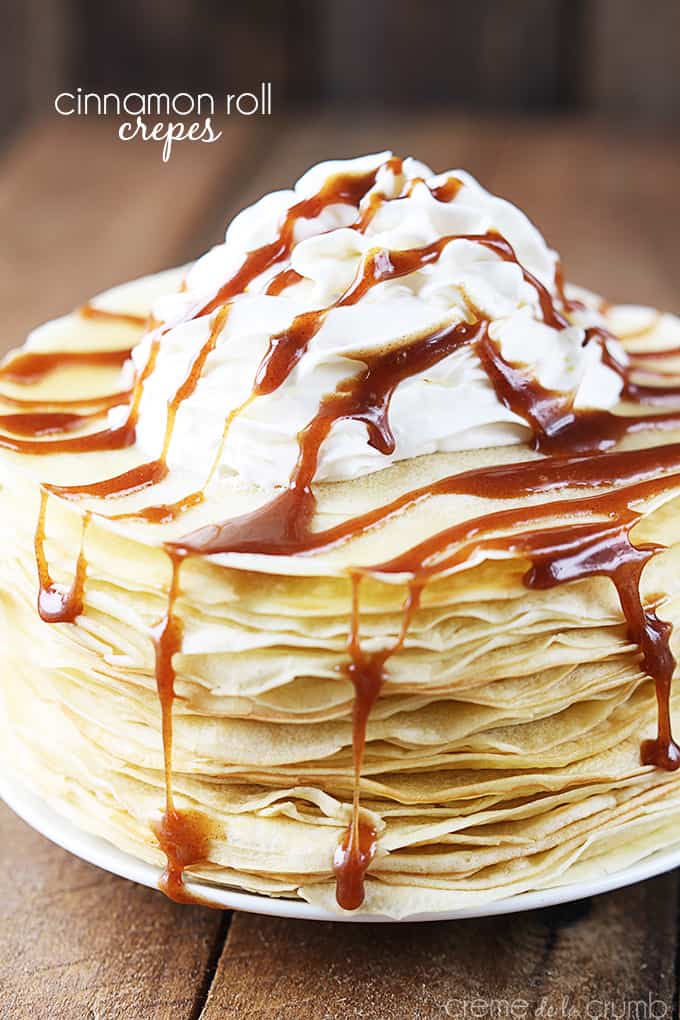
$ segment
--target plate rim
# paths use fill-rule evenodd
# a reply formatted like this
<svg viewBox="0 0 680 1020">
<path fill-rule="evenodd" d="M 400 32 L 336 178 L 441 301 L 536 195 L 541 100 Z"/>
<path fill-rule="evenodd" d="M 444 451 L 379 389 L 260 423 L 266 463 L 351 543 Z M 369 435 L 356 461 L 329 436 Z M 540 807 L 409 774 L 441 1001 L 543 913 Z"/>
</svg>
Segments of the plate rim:
<svg viewBox="0 0 680 1020">
<path fill-rule="evenodd" d="M 349 923 L 418 923 L 499 916 L 574 902 L 631 885 L 666 872 L 680 866 L 680 839 L 677 846 L 658 851 L 623 869 L 604 874 L 591 880 L 522 893 L 476 906 L 453 910 L 433 911 L 395 918 L 379 914 L 355 913 L 336 914 L 304 901 L 245 892 L 187 880 L 187 889 L 200 898 L 210 891 L 210 906 L 262 915 L 295 919 Z M 78 827 L 3 768 L 0 772 L 0 798 L 23 821 L 53 843 L 75 856 L 107 872 L 157 891 L 162 869 L 119 849 L 107 840 Z"/>
</svg>

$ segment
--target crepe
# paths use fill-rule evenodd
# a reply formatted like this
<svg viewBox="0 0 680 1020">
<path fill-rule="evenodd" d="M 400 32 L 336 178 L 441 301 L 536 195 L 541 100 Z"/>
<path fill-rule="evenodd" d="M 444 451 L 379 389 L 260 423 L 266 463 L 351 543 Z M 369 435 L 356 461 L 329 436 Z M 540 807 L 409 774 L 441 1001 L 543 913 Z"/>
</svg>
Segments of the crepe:
<svg viewBox="0 0 680 1020">
<path fill-rule="evenodd" d="M 388 347 L 361 348 L 371 384 L 337 382 L 338 356 L 314 363 L 329 385 L 301 433 L 288 485 L 256 483 L 236 436 L 232 462 L 223 462 L 235 422 L 268 445 L 276 419 L 255 406 L 275 390 L 257 390 L 245 369 L 216 419 L 223 442 L 212 447 L 204 409 L 219 390 L 210 361 L 232 337 L 238 358 L 261 358 L 263 349 L 238 351 L 241 297 L 273 286 L 259 246 L 200 305 L 189 267 L 119 287 L 33 334 L 0 371 L 1 701 L 3 764 L 73 823 L 164 869 L 163 889 L 185 900 L 184 872 L 202 881 L 206 902 L 214 885 L 305 900 L 333 911 L 352 909 L 398 917 L 472 905 L 609 873 L 677 842 L 680 794 L 673 729 L 680 727 L 680 695 L 673 688 L 680 594 L 680 414 L 674 409 L 680 320 L 632 307 L 610 307 L 577 288 L 544 287 L 495 230 L 509 213 L 500 210 L 481 243 L 484 275 L 511 261 L 522 296 L 517 314 L 563 335 L 585 330 L 605 387 L 616 372 L 621 385 L 613 407 L 577 409 L 573 387 L 548 387 L 522 362 L 501 356 L 475 301 L 463 294 L 469 316 L 448 321 L 435 300 L 435 326 Z M 389 447 L 391 373 L 401 373 L 391 393 L 413 376 L 428 384 L 434 348 L 444 365 L 472 350 L 497 384 L 497 400 L 501 445 L 483 445 L 479 436 L 410 457 L 406 428 Z M 282 224 L 310 218 L 323 196 L 328 207 L 397 205 L 421 186 L 416 171 L 373 156 L 368 187 L 364 164 L 324 173 L 324 186 L 287 207 Z M 458 174 L 426 182 L 433 202 L 454 206 L 469 180 Z M 424 245 L 416 242 L 390 255 L 407 283 L 422 270 Z M 167 425 L 153 457 L 141 438 L 150 433 L 160 385 L 166 393 Z M 291 235 L 287 254 L 272 263 L 286 287 L 305 286 Z M 179 331 L 158 317 L 158 297 L 195 302 Z M 351 256 L 363 274 L 339 288 L 346 295 L 380 265 L 371 246 Z M 371 440 L 370 459 L 354 477 L 342 477 L 355 442 Z M 323 416 L 361 426 L 332 445 Z M 293 374 L 331 342 L 312 332 Z M 196 458 L 173 453 L 173 424 L 188 444 L 194 429 Z M 371 233 L 364 222 L 313 236 L 328 247 L 336 233 Z M 299 465 L 317 432 L 315 472 L 306 480 Z M 164 374 L 181 355 L 185 382 L 174 390 Z M 372 327 L 371 293 L 355 303 Z M 400 190 L 389 202 L 376 167 Z M 498 371 L 525 379 L 502 391 Z M 614 348 L 619 341 L 631 352 L 624 366 Z M 195 393 L 194 418 L 180 418 Z M 345 329 L 342 315 L 323 329 Z M 495 323 L 512 319 L 501 305 Z"/>
</svg>

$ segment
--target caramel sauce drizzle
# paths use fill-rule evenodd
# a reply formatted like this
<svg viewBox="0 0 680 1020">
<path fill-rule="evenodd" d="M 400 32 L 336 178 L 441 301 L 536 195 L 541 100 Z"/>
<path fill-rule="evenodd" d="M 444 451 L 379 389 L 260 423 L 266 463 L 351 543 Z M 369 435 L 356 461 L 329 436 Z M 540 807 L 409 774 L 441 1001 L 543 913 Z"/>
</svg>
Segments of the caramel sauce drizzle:
<svg viewBox="0 0 680 1020">
<path fill-rule="evenodd" d="M 401 628 L 396 641 L 385 649 L 374 653 L 366 653 L 361 646 L 359 589 L 362 573 L 351 572 L 350 576 L 352 585 L 351 625 L 348 646 L 349 663 L 345 666 L 345 673 L 353 684 L 355 693 L 352 712 L 353 734 L 352 740 L 354 773 L 351 821 L 337 846 L 334 858 L 334 872 L 336 877 L 337 903 L 345 910 L 359 909 L 365 899 L 365 874 L 375 856 L 377 845 L 377 834 L 373 826 L 361 818 L 360 801 L 360 785 L 368 719 L 387 678 L 386 667 L 388 660 L 402 649 L 420 600 L 420 586 L 415 583 L 410 586 L 402 612 Z"/>
<path fill-rule="evenodd" d="M 69 589 L 55 585 L 52 579 L 44 549 L 45 541 L 46 518 L 49 493 L 42 487 L 38 523 L 35 536 L 35 553 L 38 572 L 39 588 L 37 608 L 41 619 L 48 623 L 73 623 L 83 610 L 83 598 L 87 567 L 84 549 L 84 541 L 90 518 L 89 513 L 83 516 L 81 544 L 76 565 L 74 579 Z"/>
<path fill-rule="evenodd" d="M 295 270 L 290 268 L 280 272 L 271 279 L 264 292 L 266 295 L 275 296 L 280 294 L 289 287 L 301 282 L 304 278 Z"/>
<path fill-rule="evenodd" d="M 27 413 L 5 414 L 0 415 L 0 429 L 23 436 L 39 437 L 66 433 L 79 430 L 86 423 L 96 417 L 100 417 L 103 412 L 99 410 L 90 414 L 84 414 L 61 411 L 38 411 Z"/>
<path fill-rule="evenodd" d="M 669 697 L 675 662 L 669 647 L 670 626 L 641 602 L 641 572 L 660 547 L 632 545 L 629 534 L 644 512 L 631 509 L 631 502 L 680 489 L 680 443 L 636 451 L 604 452 L 631 430 L 680 426 L 680 413 L 623 419 L 608 412 L 577 412 L 568 396 L 542 388 L 521 369 L 506 363 L 481 320 L 444 326 L 397 349 L 359 355 L 357 374 L 323 399 L 316 416 L 300 433 L 298 458 L 286 491 L 253 512 L 199 529 L 165 546 L 173 567 L 166 614 L 153 632 L 156 682 L 161 706 L 165 772 L 165 811 L 155 833 L 168 862 L 161 886 L 170 897 L 187 901 L 183 870 L 207 858 L 206 820 L 175 808 L 172 785 L 172 708 L 175 697 L 174 655 L 182 649 L 182 623 L 176 611 L 181 564 L 187 556 L 234 552 L 255 552 L 272 555 L 303 554 L 346 541 L 432 496 L 459 493 L 498 498 L 574 489 L 589 492 L 537 506 L 497 511 L 443 531 L 391 561 L 351 572 L 352 608 L 346 674 L 354 686 L 353 727 L 354 785 L 351 821 L 337 848 L 334 861 L 338 902 L 347 909 L 357 909 L 364 900 L 364 876 L 376 853 L 377 833 L 361 816 L 360 783 L 368 717 L 386 680 L 388 660 L 402 648 L 425 585 L 433 577 L 458 568 L 480 549 L 503 549 L 526 558 L 531 565 L 524 578 L 527 587 L 542 588 L 593 576 L 609 577 L 617 590 L 631 640 L 639 646 L 644 670 L 654 679 L 658 704 L 657 738 L 642 745 L 642 763 L 675 770 L 680 764 L 680 753 L 671 733 Z M 369 444 L 386 455 L 395 449 L 388 416 L 391 397 L 399 382 L 430 367 L 465 344 L 474 346 L 500 400 L 528 423 L 541 459 L 461 473 L 408 492 L 390 503 L 324 531 L 312 531 L 316 502 L 312 486 L 322 445 L 336 420 L 351 419 L 365 423 Z M 44 487 L 36 543 L 43 613 L 56 622 L 76 617 L 81 610 L 86 565 L 81 547 L 73 589 L 63 594 L 52 585 L 44 554 L 44 524 L 49 491 L 67 498 L 125 495 L 161 481 L 178 406 L 193 390 L 219 333 L 214 324 L 210 339 L 169 407 L 163 452 L 159 460 L 86 487 Z M 338 202 L 357 206 L 356 229 L 365 229 L 384 199 L 371 191 L 379 170 L 363 175 L 342 175 L 327 182 L 318 194 L 299 202 L 287 212 L 275 241 L 248 254 L 235 274 L 192 317 L 224 313 L 227 303 L 262 273 L 286 259 L 292 250 L 296 221 L 317 217 L 327 205 Z M 497 233 L 451 236 L 418 250 L 368 252 L 352 285 L 330 308 L 356 303 L 370 287 L 436 261 L 447 242 L 460 239 L 482 244 L 504 260 L 516 263 L 536 293 L 544 321 L 557 330 L 570 324 L 545 286 L 520 264 L 511 245 Z M 366 653 L 361 645 L 359 591 L 362 576 L 404 573 L 409 583 L 400 632 L 393 644 L 379 653 Z M 232 419 L 253 399 L 278 388 L 297 364 L 331 309 L 325 308 L 298 316 L 287 330 L 274 338 L 258 370 L 250 398 L 228 417 L 211 479 Z M 672 400 L 680 388 L 640 387 L 608 353 L 606 330 L 589 330 L 584 341 L 601 343 L 604 358 L 624 379 L 624 395 L 638 403 Z M 203 497 L 195 492 L 174 504 L 149 507 L 133 515 L 156 521 L 170 520 Z M 159 341 L 155 339 L 146 368 L 136 382 L 124 435 L 132 438 L 144 380 L 153 369 Z M 264 293 L 277 294 L 301 279 L 289 266 L 270 279 Z M 564 314 L 581 307 L 581 302 L 567 300 L 559 264 L 554 285 Z M 462 183 L 453 178 L 431 191 L 437 200 L 452 201 Z M 42 377 L 40 365 L 19 367 L 19 375 Z M 114 446 L 122 440 L 109 433 L 73 438 L 81 443 L 106 434 Z M 591 487 L 622 486 L 593 497 Z M 400 173 L 401 161 L 391 160 L 392 170 Z"/>
<path fill-rule="evenodd" d="M 132 445 L 135 440 L 135 429 L 131 422 L 127 421 L 118 427 L 66 438 L 44 440 L 35 438 L 29 439 L 14 438 L 7 435 L 0 435 L 0 448 L 23 454 L 40 456 L 57 453 L 80 453 L 99 452 L 123 449 Z"/>
<path fill-rule="evenodd" d="M 225 306 L 215 315 L 207 341 L 202 346 L 193 361 L 188 373 L 168 404 L 165 432 L 160 456 L 155 460 L 138 465 L 112 478 L 69 486 L 47 485 L 48 490 L 63 498 L 76 501 L 88 498 L 110 499 L 128 496 L 158 484 L 168 476 L 167 460 L 177 414 L 181 406 L 195 391 L 209 355 L 215 348 L 225 325 L 229 306 Z M 143 519 L 156 523 L 165 523 L 203 500 L 203 491 L 188 494 L 176 503 L 145 507 L 140 510 L 111 516 L 111 519 Z"/>
<path fill-rule="evenodd" d="M 206 855 L 205 839 L 199 827 L 197 831 L 193 819 L 175 808 L 172 779 L 173 705 L 175 697 L 175 672 L 172 657 L 182 649 L 182 622 L 175 609 L 179 591 L 180 557 L 170 556 L 172 570 L 166 614 L 152 632 L 155 655 L 155 676 L 161 711 L 161 722 L 164 762 L 165 808 L 159 824 L 153 829 L 166 860 L 166 867 L 159 886 L 171 898 L 180 902 L 190 901 L 184 886 L 183 873 L 185 868 L 204 859 Z"/>
<path fill-rule="evenodd" d="M 640 431 L 671 429 L 680 427 L 680 407 L 673 412 L 653 415 L 617 415 L 605 410 L 578 410 L 573 407 L 573 394 L 563 393 L 545 388 L 525 369 L 512 365 L 504 359 L 497 345 L 487 332 L 477 345 L 477 354 L 500 402 L 529 423 L 533 433 L 532 448 L 547 455 L 602 450 L 612 447 L 626 435 Z M 623 396 L 633 399 L 634 384 L 628 381 L 625 372 Z M 636 403 L 642 403 L 640 388 L 636 386 Z M 603 360 L 612 366 L 612 358 L 603 354 Z"/>
<path fill-rule="evenodd" d="M 53 439 L 38 439 L 34 431 L 31 439 L 15 438 L 5 435 L 0 435 L 0 447 L 16 452 L 31 455 L 45 455 L 55 453 L 80 453 L 109 451 L 123 449 L 132 445 L 135 441 L 137 420 L 144 384 L 154 370 L 160 342 L 157 336 L 152 342 L 147 362 L 136 380 L 133 388 L 125 422 L 119 426 L 85 434 Z M 100 412 L 96 411 L 89 415 L 83 415 L 85 420 L 98 417 Z M 61 358 L 73 352 L 58 352 L 53 356 Z M 112 352 L 101 351 L 94 354 L 111 354 Z M 26 416 L 31 422 L 31 414 Z M 86 352 L 74 352 L 79 355 Z"/>
<path fill-rule="evenodd" d="M 20 385 L 31 385 L 37 383 L 56 370 L 72 367 L 103 368 L 120 368 L 130 357 L 132 348 L 126 347 L 112 350 L 87 350 L 27 351 L 15 355 L 0 367 L 0 377 Z"/>
<path fill-rule="evenodd" d="M 462 181 L 454 176 L 450 176 L 445 182 L 437 186 L 430 188 L 431 193 L 436 200 L 446 203 L 453 201 L 462 187 Z"/>
<path fill-rule="evenodd" d="M 154 832 L 167 862 L 160 884 L 163 891 L 171 898 L 181 902 L 195 902 L 185 888 L 183 879 L 184 869 L 206 860 L 210 835 L 206 819 L 198 812 L 180 811 L 175 807 L 172 786 L 172 709 L 175 697 L 175 674 L 172 657 L 182 649 L 182 623 L 174 608 L 179 590 L 179 576 L 182 557 L 168 549 L 172 565 L 172 575 L 166 615 L 152 633 L 155 653 L 155 677 L 161 710 L 166 802 L 162 817 Z M 133 468 L 114 478 L 73 486 L 44 486 L 36 542 L 36 554 L 39 570 L 41 615 L 49 611 L 54 595 L 44 554 L 44 523 L 48 492 L 72 501 L 90 497 L 108 498 L 131 494 L 158 483 L 167 475 L 167 459 L 177 414 L 183 402 L 193 394 L 200 379 L 208 357 L 215 347 L 223 330 L 228 312 L 226 304 L 214 317 L 208 338 L 194 359 L 187 375 L 168 404 L 165 433 L 160 458 Z M 85 560 L 80 556 L 73 589 L 52 614 L 50 622 L 64 622 L 66 607 L 77 616 L 82 610 Z M 140 381 L 128 418 L 128 423 L 135 423 L 145 377 L 153 371 L 159 343 L 157 338 Z M 147 519 L 163 520 L 170 507 L 149 507 L 144 512 Z M 199 500 L 198 494 L 193 494 L 181 501 L 183 508 Z"/>
<path fill-rule="evenodd" d="M 491 250 L 503 260 L 517 264 L 522 271 L 524 278 L 536 290 L 544 321 L 555 328 L 563 328 L 569 324 L 555 307 L 551 296 L 542 283 L 519 263 L 512 246 L 496 232 L 481 235 L 469 234 L 446 236 L 427 246 L 399 251 L 377 249 L 367 254 L 354 281 L 341 297 L 330 306 L 316 311 L 304 312 L 297 316 L 289 328 L 271 338 L 269 348 L 256 373 L 254 392 L 258 395 L 270 394 L 280 387 L 306 352 L 312 339 L 316 336 L 331 310 L 356 304 L 373 287 L 381 283 L 408 275 L 438 261 L 445 248 L 453 241 L 466 241 L 478 244 Z"/>
<path fill-rule="evenodd" d="M 208 860 L 210 843 L 214 828 L 209 819 L 199 811 L 178 809 L 175 802 L 173 786 L 173 705 L 177 695 L 175 689 L 176 673 L 172 658 L 182 650 L 183 624 L 175 606 L 180 592 L 180 573 L 183 557 L 166 546 L 171 565 L 171 578 L 165 615 L 152 631 L 155 659 L 155 677 L 161 712 L 161 725 L 164 767 L 165 808 L 158 823 L 151 828 L 167 861 L 158 887 L 170 898 L 180 903 L 198 903 L 205 906 L 213 906 L 209 900 L 189 893 L 184 882 L 184 870 Z"/>
<path fill-rule="evenodd" d="M 21 413 L 0 415 L 0 429 L 29 439 L 14 439 L 10 436 L 0 435 L 0 446 L 18 452 L 32 454 L 98 451 L 125 447 L 134 441 L 134 424 L 144 378 L 140 379 L 138 386 L 132 389 L 90 397 L 54 400 L 48 396 L 40 399 L 24 399 L 0 392 L 0 401 L 21 409 Z M 6 379 L 15 384 L 28 386 L 41 381 L 53 372 L 70 367 L 105 368 L 120 369 L 129 360 L 133 348 L 129 346 L 113 349 L 37 351 L 25 351 L 12 356 L 0 366 L 0 379 Z M 125 427 L 61 440 L 53 439 L 46 443 L 35 441 L 47 436 L 63 435 L 78 430 L 99 418 L 110 408 L 130 403 L 132 409 Z M 86 304 L 77 310 L 80 317 L 122 323 L 141 329 L 149 323 L 148 317 L 126 312 L 114 312 Z"/>
<path fill-rule="evenodd" d="M 242 264 L 233 276 L 222 285 L 213 299 L 195 311 L 192 318 L 208 314 L 245 290 L 253 280 L 273 266 L 288 257 L 295 241 L 294 233 L 297 221 L 317 218 L 328 206 L 335 204 L 345 204 L 358 207 L 361 201 L 375 183 L 380 167 L 363 174 L 339 174 L 327 180 L 319 192 L 294 204 L 286 213 L 275 240 L 247 254 Z M 401 168 L 401 160 L 393 159 L 386 163 L 397 173 Z"/>
<path fill-rule="evenodd" d="M 388 418 L 389 405 L 393 392 L 401 381 L 432 366 L 458 349 L 476 339 L 483 330 L 483 323 L 462 323 L 442 327 L 415 340 L 408 344 L 377 353 L 362 354 L 357 374 L 349 380 L 343 380 L 334 393 L 324 398 L 316 416 L 298 435 L 299 454 L 287 489 L 264 506 L 220 524 L 208 525 L 186 536 L 172 546 L 187 555 L 206 555 L 229 552 L 255 552 L 278 555 L 299 551 L 310 538 L 310 527 L 316 504 L 312 486 L 322 445 L 335 422 L 345 419 L 360 421 L 366 425 L 369 445 L 386 455 L 394 452 L 395 444 Z"/>
<path fill-rule="evenodd" d="M 635 356 L 629 358 L 628 363 L 623 363 L 615 358 L 608 343 L 617 339 L 611 332 L 602 326 L 588 328 L 585 332 L 584 345 L 594 340 L 599 346 L 601 351 L 603 363 L 609 367 L 621 377 L 623 384 L 622 397 L 634 403 L 645 405 L 666 404 L 672 404 L 677 405 L 680 400 L 680 386 L 663 384 L 658 386 L 641 384 L 634 379 L 637 364 Z"/>
<path fill-rule="evenodd" d="M 43 487 L 55 495 L 68 500 L 75 501 L 90 497 L 105 499 L 130 495 L 159 483 L 167 476 L 167 467 L 161 459 L 139 465 L 111 478 L 106 478 L 96 482 L 67 486 L 43 483 Z"/>
<path fill-rule="evenodd" d="M 631 639 L 641 650 L 643 667 L 655 682 L 658 706 L 658 733 L 654 740 L 644 742 L 641 751 L 642 763 L 674 771 L 680 764 L 680 751 L 672 736 L 670 713 L 670 686 L 676 663 L 669 646 L 671 625 L 659 619 L 653 608 L 643 606 L 640 593 L 641 574 L 647 563 L 663 547 L 652 544 L 637 546 L 631 542 L 630 533 L 645 511 L 635 511 L 630 504 L 643 499 L 680 490 L 680 471 L 659 477 L 651 477 L 598 496 L 557 501 L 531 507 L 498 511 L 444 530 L 392 560 L 363 570 L 375 576 L 404 573 L 410 575 L 422 586 L 432 577 L 454 569 L 482 549 L 504 550 L 527 557 L 532 566 L 523 579 L 528 588 L 546 589 L 566 582 L 597 576 L 609 577 L 615 586 Z M 557 527 L 536 528 L 537 523 L 557 518 L 564 521 L 577 516 L 596 519 L 561 524 Z M 485 537 L 496 531 L 519 531 L 500 537 Z M 448 557 L 442 555 L 455 544 L 457 550 Z M 680 466 L 676 445 L 676 468 Z"/>
</svg>

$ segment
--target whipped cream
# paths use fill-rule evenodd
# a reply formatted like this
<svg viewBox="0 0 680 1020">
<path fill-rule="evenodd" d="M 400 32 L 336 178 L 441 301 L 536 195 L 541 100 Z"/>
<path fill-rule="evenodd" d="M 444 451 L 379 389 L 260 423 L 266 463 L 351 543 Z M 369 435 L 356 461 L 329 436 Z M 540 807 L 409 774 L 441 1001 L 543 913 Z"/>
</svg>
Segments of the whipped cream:
<svg viewBox="0 0 680 1020">
<path fill-rule="evenodd" d="M 314 219 L 298 219 L 289 261 L 279 262 L 256 277 L 231 302 L 222 333 L 206 361 L 194 393 L 179 407 L 167 459 L 170 468 L 208 473 L 219 451 L 226 417 L 248 399 L 271 337 L 287 329 L 298 314 L 332 306 L 356 278 L 367 257 L 377 249 L 396 250 L 419 248 L 449 236 L 497 231 L 511 244 L 521 265 L 555 295 L 556 256 L 522 210 L 484 190 L 469 174 L 458 170 L 435 176 L 424 164 L 406 158 L 400 170 L 388 163 L 390 152 L 357 159 L 322 163 L 308 171 L 291 190 L 271 193 L 239 214 L 228 227 L 224 242 L 199 259 L 187 273 L 184 290 L 157 301 L 153 317 L 163 325 L 155 369 L 145 383 L 138 424 L 138 443 L 148 458 L 159 456 L 163 443 L 168 405 L 209 336 L 214 315 L 192 318 L 239 268 L 247 254 L 275 240 L 289 208 L 316 193 L 335 175 L 380 169 L 362 207 L 377 193 L 383 200 L 363 231 L 352 227 L 358 211 L 348 204 L 330 204 Z M 490 333 L 507 362 L 522 366 L 545 387 L 571 394 L 575 408 L 609 408 L 618 403 L 621 377 L 604 364 L 599 344 L 583 344 L 587 321 L 558 330 L 543 321 L 535 287 L 526 281 L 520 267 L 477 243 L 455 238 L 446 244 L 438 259 L 401 278 L 377 283 L 354 305 L 331 308 L 304 355 L 278 389 L 255 399 L 232 421 L 217 468 L 267 489 L 287 484 L 298 454 L 297 434 L 315 417 L 323 397 L 361 369 L 360 354 L 400 344 L 442 326 L 481 315 L 490 321 Z M 379 470 L 395 461 L 435 452 L 524 443 L 531 437 L 527 424 L 499 401 L 472 347 L 465 346 L 427 370 L 400 383 L 393 396 L 388 417 L 396 443 L 390 456 L 369 447 L 364 423 L 338 420 L 323 444 L 315 480 L 324 482 L 351 478 Z M 274 296 L 263 293 L 272 277 L 291 266 L 301 278 Z M 442 201 L 431 192 L 453 176 L 462 183 L 452 200 Z M 147 335 L 133 354 L 138 372 L 148 359 L 152 335 Z"/>
</svg>

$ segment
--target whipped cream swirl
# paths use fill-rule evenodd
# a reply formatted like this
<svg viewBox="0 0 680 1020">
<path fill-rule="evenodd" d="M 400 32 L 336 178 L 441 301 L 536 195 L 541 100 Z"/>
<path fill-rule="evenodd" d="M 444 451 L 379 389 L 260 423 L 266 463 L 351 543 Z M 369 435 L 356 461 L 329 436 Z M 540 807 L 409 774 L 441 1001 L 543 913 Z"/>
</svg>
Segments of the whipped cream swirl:
<svg viewBox="0 0 680 1020">
<path fill-rule="evenodd" d="M 523 266 L 555 296 L 556 256 L 523 211 L 488 192 L 463 170 L 438 175 L 412 158 L 395 165 L 387 152 L 352 160 L 323 163 L 309 170 L 291 190 L 273 192 L 239 214 L 227 228 L 225 241 L 198 260 L 187 273 L 184 290 L 165 297 L 154 308 L 154 318 L 162 324 L 155 367 L 145 383 L 138 421 L 138 442 L 146 456 L 158 457 L 163 445 L 168 405 L 209 337 L 214 315 L 195 316 L 196 310 L 207 306 L 252 251 L 275 241 L 288 211 L 339 174 L 364 174 L 377 168 L 375 182 L 360 204 L 373 212 L 359 227 L 356 207 L 341 203 L 327 205 L 316 217 L 296 220 L 289 257 L 254 277 L 231 301 L 221 335 L 205 362 L 197 387 L 178 409 L 167 457 L 169 469 L 208 473 L 219 452 L 219 469 L 267 489 L 286 485 L 298 455 L 298 434 L 315 417 L 322 399 L 361 368 L 361 354 L 399 345 L 442 326 L 479 317 L 489 320 L 489 332 L 505 360 L 521 367 L 545 387 L 570 394 L 575 408 L 609 409 L 619 401 L 621 377 L 603 362 L 599 344 L 584 344 L 586 322 L 556 330 L 544 322 L 535 287 L 523 277 Z M 399 460 L 429 453 L 523 443 L 532 436 L 526 422 L 504 406 L 498 398 L 472 346 L 464 346 L 425 371 L 402 381 L 392 397 L 388 419 L 396 442 L 393 453 L 383 454 L 368 444 L 366 426 L 357 420 L 336 421 L 322 447 L 315 480 L 332 481 L 367 475 Z M 233 420 L 220 452 L 226 418 L 248 398 L 272 337 L 288 329 L 297 315 L 330 307 L 306 352 L 278 388 L 251 401 Z M 401 277 L 376 283 L 354 304 L 332 308 L 376 252 L 420 248 L 450 237 L 438 258 Z M 520 265 L 500 258 L 493 250 L 455 235 L 478 235 L 495 230 L 511 244 Z M 272 278 L 285 269 L 295 270 L 290 283 L 276 294 L 264 293 Z M 154 335 L 149 333 L 132 355 L 138 372 L 145 365 Z M 453 177 L 461 184 L 448 200 L 444 186 Z"/>
</svg>

